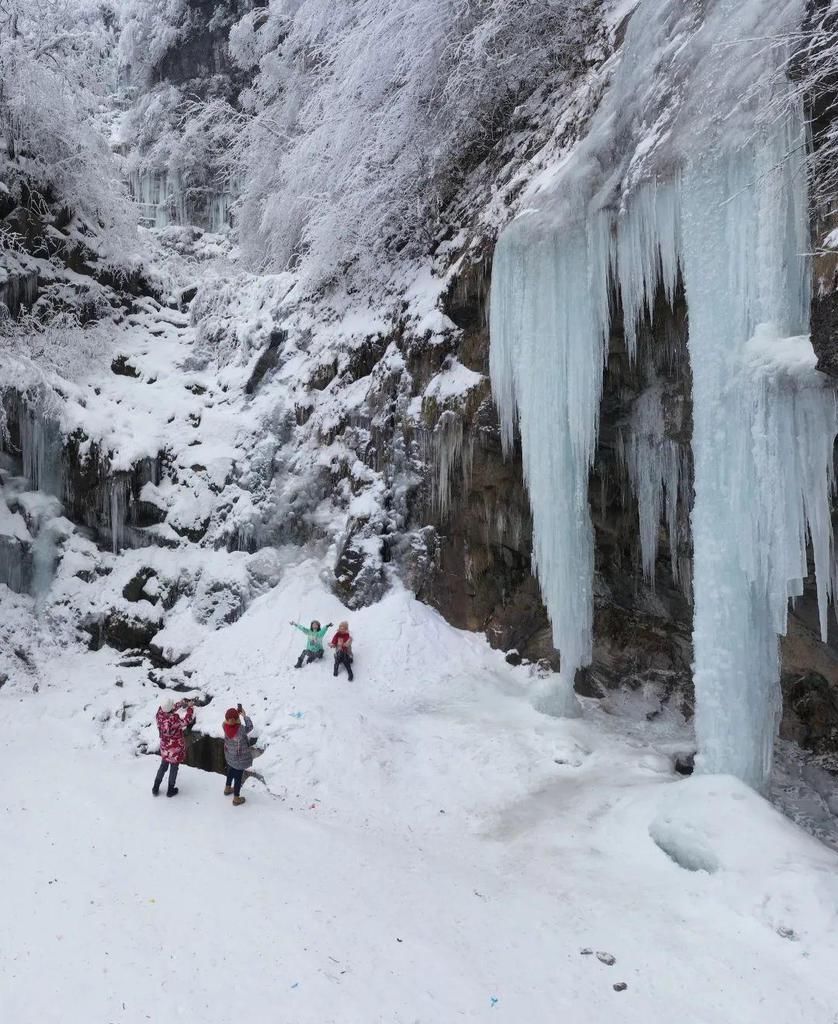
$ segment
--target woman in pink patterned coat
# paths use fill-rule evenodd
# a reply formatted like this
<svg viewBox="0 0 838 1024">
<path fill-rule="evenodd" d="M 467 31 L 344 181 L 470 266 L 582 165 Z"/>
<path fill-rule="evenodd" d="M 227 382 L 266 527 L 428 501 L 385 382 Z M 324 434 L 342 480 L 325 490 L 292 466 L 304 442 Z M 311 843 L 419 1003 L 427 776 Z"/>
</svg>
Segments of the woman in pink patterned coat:
<svg viewBox="0 0 838 1024">
<path fill-rule="evenodd" d="M 153 795 L 157 796 L 164 777 L 169 771 L 167 797 L 173 797 L 179 792 L 175 784 L 179 766 L 185 759 L 186 753 L 185 732 L 194 719 L 194 710 L 192 704 L 186 701 L 174 703 L 172 699 L 167 697 L 162 700 L 157 712 L 156 720 L 160 736 L 160 749 L 161 761 L 152 790 Z M 185 717 L 181 717 L 179 711 L 186 707 Z"/>
</svg>

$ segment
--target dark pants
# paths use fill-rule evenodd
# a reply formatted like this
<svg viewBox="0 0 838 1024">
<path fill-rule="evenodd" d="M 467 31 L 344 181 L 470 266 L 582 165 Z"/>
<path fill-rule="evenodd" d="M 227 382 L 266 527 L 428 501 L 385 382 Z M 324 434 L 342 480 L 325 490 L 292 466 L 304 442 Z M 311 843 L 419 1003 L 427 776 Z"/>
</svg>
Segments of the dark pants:
<svg viewBox="0 0 838 1024">
<path fill-rule="evenodd" d="M 299 668 L 313 661 L 322 659 L 323 655 L 323 650 L 315 651 L 310 651 L 306 648 L 300 655 L 295 667 Z"/>
<path fill-rule="evenodd" d="M 169 772 L 168 791 L 171 792 L 175 787 L 179 765 L 175 763 L 170 763 L 162 759 L 157 772 L 153 788 L 153 793 L 157 794 L 167 771 Z"/>
<path fill-rule="evenodd" d="M 227 766 L 226 787 L 233 786 L 233 790 L 234 796 L 239 797 L 245 769 L 238 769 Z"/>
<path fill-rule="evenodd" d="M 352 656 L 350 652 L 344 649 L 340 649 L 335 651 L 334 662 L 334 675 L 337 676 L 341 665 L 345 666 L 347 671 L 349 680 L 353 681 L 352 660 Z"/>
</svg>

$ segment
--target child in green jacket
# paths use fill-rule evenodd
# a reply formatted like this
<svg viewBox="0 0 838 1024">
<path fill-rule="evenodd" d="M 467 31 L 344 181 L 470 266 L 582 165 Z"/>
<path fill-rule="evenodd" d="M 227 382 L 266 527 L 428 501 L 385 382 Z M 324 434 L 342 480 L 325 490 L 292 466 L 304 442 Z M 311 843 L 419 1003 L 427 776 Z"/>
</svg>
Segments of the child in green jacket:
<svg viewBox="0 0 838 1024">
<path fill-rule="evenodd" d="M 295 665 L 296 668 L 301 668 L 303 664 L 322 659 L 324 652 L 323 638 L 333 623 L 328 623 L 322 628 L 318 620 L 313 620 L 309 629 L 295 622 L 289 623 L 306 635 L 307 639 L 305 648 L 301 653 Z"/>
</svg>

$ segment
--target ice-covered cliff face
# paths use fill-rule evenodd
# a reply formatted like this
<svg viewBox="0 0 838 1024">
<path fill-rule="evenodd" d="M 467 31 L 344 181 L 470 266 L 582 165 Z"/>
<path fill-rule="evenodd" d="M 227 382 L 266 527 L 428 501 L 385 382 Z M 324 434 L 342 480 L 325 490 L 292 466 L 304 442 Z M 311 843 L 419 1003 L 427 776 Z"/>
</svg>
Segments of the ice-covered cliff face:
<svg viewBox="0 0 838 1024">
<path fill-rule="evenodd" d="M 353 607 L 376 601 L 395 574 L 458 626 L 482 630 L 512 657 L 558 664 L 552 632 L 531 566 L 532 518 L 522 478 L 520 445 L 505 462 L 489 379 L 488 299 L 495 233 L 521 208 L 533 209 L 505 235 L 497 255 L 500 269 L 519 230 L 542 227 L 519 238 L 542 296 L 566 280 L 569 310 L 608 323 L 608 365 L 601 385 L 603 348 L 574 366 L 581 395 L 603 386 L 587 439 L 595 444 L 592 492 L 561 489 L 553 509 L 535 508 L 540 568 L 550 565 L 550 516 L 571 516 L 584 544 L 563 544 L 581 572 L 568 590 L 563 661 L 594 659 L 575 681 L 581 692 L 618 701 L 607 687 L 642 687 L 652 713 L 692 713 L 692 542 L 689 517 L 693 478 L 693 409 L 683 277 L 672 268 L 685 259 L 682 129 L 704 117 L 684 97 L 713 99 L 698 80 L 734 42 L 705 47 L 695 7 L 602 3 L 540 4 L 590 18 L 583 46 L 568 26 L 521 66 L 508 59 L 526 25 L 515 19 L 516 2 L 451 9 L 461 44 L 445 51 L 446 98 L 477 132 L 466 137 L 447 121 L 441 149 L 413 143 L 433 132 L 440 110 L 427 108 L 413 137 L 404 97 L 366 81 L 362 103 L 375 114 L 359 118 L 353 85 L 358 55 L 331 23 L 323 44 L 341 58 L 311 69 L 305 56 L 325 0 L 297 5 L 292 60 L 282 45 L 282 20 L 247 2 L 133 4 L 141 15 L 167 10 L 185 32 L 156 32 L 164 50 L 147 52 L 163 71 L 135 97 L 138 132 L 121 140 L 131 154 L 184 158 L 197 173 L 189 199 L 174 179 L 148 184 L 144 220 L 205 219 L 215 180 L 213 138 L 177 133 L 182 78 L 208 99 L 207 117 L 257 69 L 239 67 L 233 82 L 221 44 L 230 24 L 247 10 L 235 46 L 265 64 L 264 86 L 277 79 L 310 82 L 309 104 L 299 112 L 289 92 L 259 98 L 265 148 L 259 174 L 305 169 L 268 129 L 275 113 L 291 120 L 293 151 L 307 150 L 305 123 L 317 116 L 316 96 L 330 96 L 329 116 L 354 126 L 330 157 L 341 187 L 311 195 L 304 172 L 293 179 L 315 247 L 307 250 L 318 267 L 271 274 L 245 269 L 235 206 L 221 235 L 174 225 L 139 232 L 147 242 L 145 278 L 127 287 L 95 276 L 73 256 L 70 268 L 34 254 L 1 257 L 17 293 L 39 319 L 55 306 L 101 320 L 99 335 L 85 328 L 18 337 L 12 363 L 0 329 L 0 386 L 7 423 L 0 477 L 0 574 L 63 642 L 108 643 L 152 659 L 167 679 L 207 629 L 224 628 L 283 573 L 286 559 L 313 554 L 337 596 Z M 786 734 L 833 751 L 838 747 L 838 656 L 810 638 L 786 646 L 784 685 L 792 697 Z M 783 422 L 809 422 L 810 371 L 769 373 L 768 329 L 747 350 L 767 428 L 784 438 Z M 625 317 L 589 264 L 563 256 L 570 238 L 601 246 L 600 264 L 642 270 L 654 316 Z M 395 177 L 344 155 L 374 149 L 377 135 L 412 140 Z M 432 96 L 433 53 L 411 62 L 411 40 L 400 36 L 396 50 L 411 96 Z M 345 7 L 354 32 L 365 9 L 416 19 L 412 6 L 370 3 Z M 784 519 L 758 520 L 761 539 L 801 523 L 794 501 Z M 551 459 L 578 472 L 580 432 L 567 450 L 547 447 Z M 63 222 L 49 210 L 36 246 L 50 252 Z M 563 365 L 547 330 L 548 355 L 536 362 L 546 381 Z M 417 182 L 434 181 L 434 204 L 418 206 L 409 199 Z M 577 431 L 583 421 L 551 396 L 551 412 Z M 338 219 L 352 246 L 327 245 L 329 223 Z M 214 66 L 202 67 L 197 43 L 212 31 Z M 459 107 L 461 84 L 485 73 L 478 91 Z M 798 394 L 781 415 L 770 390 Z M 627 279 L 625 295 L 643 305 L 643 284 Z M 381 30 L 365 41 L 374 50 L 393 41 Z M 335 270 L 349 261 L 355 269 L 350 287 Z M 291 240 L 274 222 L 276 253 Z M 671 257 L 658 268 L 657 236 Z M 400 232 L 373 231 L 396 217 Z M 745 107 L 730 123 L 747 129 Z M 358 180 L 365 191 L 342 199 Z"/>
<path fill-rule="evenodd" d="M 758 788 L 766 784 L 779 712 L 778 636 L 785 632 L 788 599 L 802 593 L 810 539 L 818 578 L 821 630 L 824 637 L 832 570 L 831 495 L 836 396 L 818 374 L 808 337 L 809 277 L 804 126 L 801 111 L 784 76 L 790 38 L 803 22 L 803 3 L 716 1 L 699 6 L 642 2 L 631 19 L 616 77 L 583 142 L 560 171 L 544 177 L 525 200 L 527 208 L 500 238 L 492 278 L 492 380 L 509 446 L 517 415 L 534 518 L 534 556 L 569 687 L 577 668 L 591 661 L 593 538 L 588 505 L 588 475 L 594 458 L 610 322 L 619 303 L 630 357 L 638 324 L 651 315 L 659 288 L 671 305 L 682 280 L 689 318 L 689 357 L 692 376 L 694 492 L 692 507 L 696 724 L 701 769 L 736 774 Z M 659 504 L 658 479 L 635 476 L 641 507 Z M 568 700 L 561 688 L 544 696 L 546 709 Z M 675 462 L 664 484 L 671 495 L 680 487 Z"/>
</svg>

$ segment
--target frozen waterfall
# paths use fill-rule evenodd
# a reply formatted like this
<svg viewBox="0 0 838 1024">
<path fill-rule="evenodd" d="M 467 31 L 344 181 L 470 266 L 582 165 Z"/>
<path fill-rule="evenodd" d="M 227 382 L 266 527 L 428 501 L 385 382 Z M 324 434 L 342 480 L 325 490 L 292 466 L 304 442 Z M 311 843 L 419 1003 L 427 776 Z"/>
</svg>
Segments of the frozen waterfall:
<svg viewBox="0 0 838 1024">
<path fill-rule="evenodd" d="M 211 232 L 220 232 L 229 227 L 234 203 L 239 190 L 239 183 L 234 180 L 202 186 L 186 186 L 177 172 L 145 170 L 132 170 L 128 176 L 128 191 L 138 205 L 140 221 L 146 227 L 161 228 L 171 225 L 188 225 L 193 224 Z"/>
<path fill-rule="evenodd" d="M 658 288 L 672 300 L 681 274 L 687 303 L 694 407 L 693 452 L 694 641 L 698 769 L 734 774 L 760 789 L 768 782 L 779 705 L 779 635 L 785 632 L 789 598 L 801 593 L 811 541 L 824 634 L 833 560 L 830 509 L 833 441 L 837 430 L 835 397 L 817 371 L 807 334 L 809 289 L 804 125 L 781 72 L 788 54 L 782 42 L 801 22 L 803 2 L 708 0 L 702 10 L 670 0 L 644 0 L 631 19 L 619 70 L 586 138 L 550 183 L 527 197 L 527 209 L 500 236 L 493 269 L 491 313 L 491 373 L 507 448 L 517 419 L 534 521 L 534 561 L 562 660 L 562 681 L 541 707 L 552 711 L 566 703 L 575 671 L 591 659 L 593 542 L 587 483 L 596 448 L 600 398 L 612 307 L 621 305 L 629 354 L 634 355 L 636 325 L 651 312 Z M 638 448 L 633 453 L 633 485 L 638 497 L 645 569 L 652 569 L 665 490 L 669 519 L 677 471 Z"/>
</svg>

